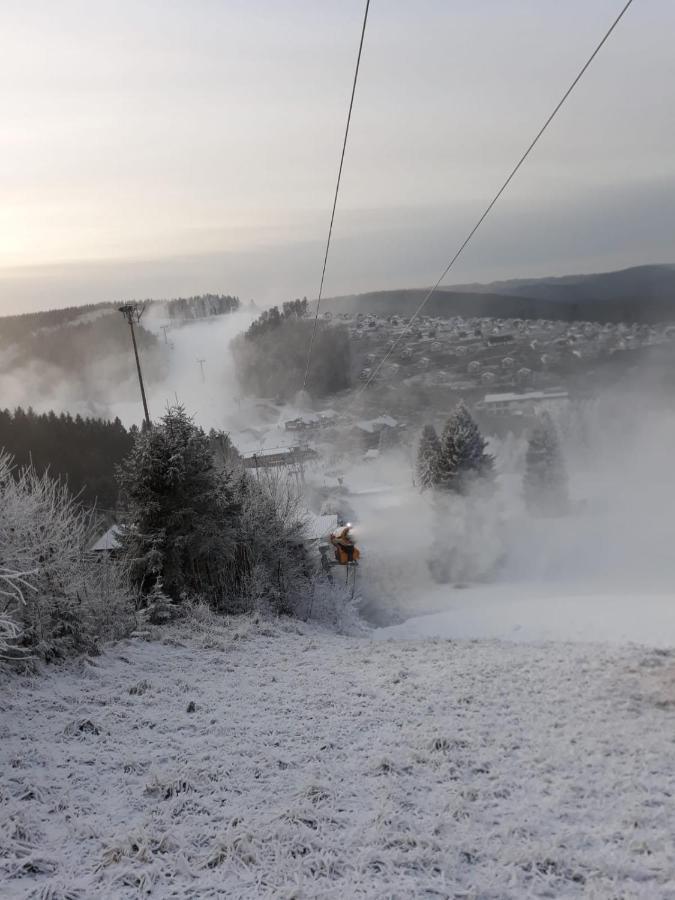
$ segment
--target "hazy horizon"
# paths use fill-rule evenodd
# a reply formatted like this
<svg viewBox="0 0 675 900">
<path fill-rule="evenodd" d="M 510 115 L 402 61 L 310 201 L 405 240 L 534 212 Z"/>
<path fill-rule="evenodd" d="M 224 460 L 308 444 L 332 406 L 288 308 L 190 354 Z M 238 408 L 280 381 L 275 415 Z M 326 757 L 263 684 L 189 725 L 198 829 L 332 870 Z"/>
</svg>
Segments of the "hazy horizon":
<svg viewBox="0 0 675 900">
<path fill-rule="evenodd" d="M 363 7 L 361 0 L 317 5 L 301 0 L 188 4 L 63 2 L 58 8 L 38 1 L 10 4 L 4 15 L 8 49 L 1 63 L 5 117 L 2 142 L 4 201 L 0 218 L 0 315 L 104 301 L 222 292 L 267 303 L 316 294 Z M 426 285 L 433 281 L 621 7 L 615 0 L 543 6 L 534 0 L 510 3 L 425 0 L 414 7 L 398 1 L 372 4 L 325 288 L 325 296 Z M 675 8 L 661 0 L 632 6 L 452 274 L 449 284 L 606 271 L 671 259 L 675 209 L 674 121 L 667 114 L 675 99 L 675 65 L 670 44 Z"/>
</svg>

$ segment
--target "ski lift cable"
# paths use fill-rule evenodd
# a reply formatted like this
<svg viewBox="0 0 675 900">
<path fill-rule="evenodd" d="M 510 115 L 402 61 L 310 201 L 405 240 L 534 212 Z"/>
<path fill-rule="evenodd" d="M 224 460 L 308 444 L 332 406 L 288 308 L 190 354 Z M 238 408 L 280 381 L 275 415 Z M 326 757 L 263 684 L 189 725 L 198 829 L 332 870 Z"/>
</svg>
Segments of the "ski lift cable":
<svg viewBox="0 0 675 900">
<path fill-rule="evenodd" d="M 365 9 L 353 82 L 338 172 L 331 215 L 326 245 L 314 323 L 309 345 L 305 372 L 301 389 L 305 390 L 308 378 L 310 365 L 317 328 L 326 270 L 339 191 L 354 101 L 368 15 L 370 0 L 366 0 Z"/>
<path fill-rule="evenodd" d="M 412 325 L 452 268 L 462 253 L 509 185 L 546 130 L 566 101 L 616 27 L 634 0 L 628 0 L 591 54 L 521 157 L 511 171 L 509 175 L 455 253 L 432 288 L 428 291 L 401 333 L 388 350 L 356 395 L 357 399 L 366 390 L 396 348 L 409 331 Z"/>
</svg>

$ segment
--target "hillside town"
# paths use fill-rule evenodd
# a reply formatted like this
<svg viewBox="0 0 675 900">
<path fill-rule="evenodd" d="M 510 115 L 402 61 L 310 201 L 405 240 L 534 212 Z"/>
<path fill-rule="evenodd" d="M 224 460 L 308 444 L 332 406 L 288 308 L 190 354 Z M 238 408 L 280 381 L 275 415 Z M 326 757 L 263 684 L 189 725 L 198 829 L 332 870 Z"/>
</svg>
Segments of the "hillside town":
<svg viewBox="0 0 675 900">
<path fill-rule="evenodd" d="M 671 353 L 675 336 L 675 326 L 665 323 L 655 325 L 515 319 L 419 317 L 410 327 L 409 320 L 400 316 L 322 313 L 324 322 L 348 329 L 354 390 L 335 392 L 326 407 L 306 396 L 301 409 L 272 398 L 254 401 L 241 411 L 242 428 L 230 435 L 250 468 L 294 465 L 339 456 L 352 462 L 377 460 L 381 451 L 398 445 L 411 450 L 422 425 L 463 400 L 469 404 L 488 433 L 522 432 L 542 411 L 558 415 L 570 405 L 591 399 L 597 391 L 630 378 L 631 373 L 647 364 L 653 372 L 663 369 L 664 377 L 672 377 Z M 369 383 L 369 390 L 359 397 L 359 386 Z"/>
<path fill-rule="evenodd" d="M 641 324 L 578 322 L 571 323 L 548 320 L 466 318 L 456 317 L 448 319 L 421 316 L 409 327 L 409 320 L 395 316 L 383 318 L 362 314 L 341 314 L 336 318 L 348 327 L 352 339 L 358 347 L 358 355 L 363 364 L 358 377 L 364 382 L 370 379 L 381 358 L 393 348 L 392 354 L 377 375 L 390 381 L 415 382 L 426 385 L 446 385 L 458 390 L 497 389 L 549 389 L 564 379 L 587 375 L 592 377 L 594 369 L 613 359 L 630 365 L 638 351 L 673 343 L 675 328 L 670 324 Z"/>
</svg>

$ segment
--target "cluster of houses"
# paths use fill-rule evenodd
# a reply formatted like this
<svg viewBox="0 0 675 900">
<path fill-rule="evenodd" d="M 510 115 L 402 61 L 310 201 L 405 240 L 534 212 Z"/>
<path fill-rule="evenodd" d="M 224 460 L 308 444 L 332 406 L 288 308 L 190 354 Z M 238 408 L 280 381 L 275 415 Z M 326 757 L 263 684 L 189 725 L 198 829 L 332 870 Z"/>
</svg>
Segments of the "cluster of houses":
<svg viewBox="0 0 675 900">
<path fill-rule="evenodd" d="M 337 317 L 349 328 L 359 362 L 358 376 L 363 381 L 369 380 L 383 356 L 390 351 L 390 355 L 377 376 L 390 381 L 416 381 L 428 385 L 443 385 L 460 390 L 482 387 L 528 389 L 552 388 L 562 377 L 573 373 L 594 362 L 674 340 L 674 326 L 614 323 L 568 322 L 545 320 L 471 318 L 455 317 L 445 319 L 422 316 L 411 325 L 409 320 L 395 315 L 385 317 L 360 314 L 341 314 Z"/>
<path fill-rule="evenodd" d="M 363 451 L 365 459 L 376 459 L 381 444 L 394 445 L 406 428 L 405 424 L 386 414 L 369 419 L 354 419 L 348 412 L 340 414 L 332 410 L 304 413 L 298 417 L 288 420 L 284 424 L 285 431 L 301 432 L 305 438 L 320 442 L 329 440 L 337 444 L 350 446 L 356 453 Z"/>
</svg>

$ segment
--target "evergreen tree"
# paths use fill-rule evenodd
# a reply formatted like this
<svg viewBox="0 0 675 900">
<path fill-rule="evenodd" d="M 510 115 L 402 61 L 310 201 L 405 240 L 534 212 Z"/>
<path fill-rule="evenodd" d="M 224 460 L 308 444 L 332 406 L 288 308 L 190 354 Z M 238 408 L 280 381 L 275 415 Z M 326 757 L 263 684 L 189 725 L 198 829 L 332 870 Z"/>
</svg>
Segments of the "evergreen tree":
<svg viewBox="0 0 675 900">
<path fill-rule="evenodd" d="M 424 426 L 419 443 L 416 462 L 416 477 L 418 489 L 422 492 L 435 486 L 435 474 L 437 470 L 441 448 L 440 440 L 433 425 L 428 424 Z"/>
<path fill-rule="evenodd" d="M 556 429 L 551 416 L 547 413 L 543 413 L 531 433 L 526 454 L 526 468 L 524 480 L 524 495 L 528 509 L 533 513 L 543 515 L 556 515 L 564 512 L 568 504 L 567 478 Z"/>
<path fill-rule="evenodd" d="M 442 490 L 464 493 L 476 479 L 490 476 L 493 472 L 494 458 L 486 452 L 486 443 L 465 405 L 461 401 L 447 421 L 442 434 L 440 452 L 437 457 L 437 463 L 433 479 L 434 486 Z"/>
<path fill-rule="evenodd" d="M 175 603 L 168 597 L 164 591 L 161 577 L 158 577 L 147 597 L 147 605 L 141 613 L 141 619 L 153 625 L 162 625 L 167 623 L 175 617 L 177 611 Z"/>
<path fill-rule="evenodd" d="M 229 577 L 228 569 L 234 558 L 239 507 L 229 470 L 215 466 L 208 436 L 192 420 L 180 405 L 169 409 L 158 425 L 140 432 L 129 456 L 119 469 L 120 484 L 130 512 L 129 526 L 123 539 L 126 554 L 132 561 L 135 580 L 142 590 L 151 591 L 159 577 L 167 594 L 175 601 L 186 595 L 203 594 L 215 605 L 220 605 Z"/>
</svg>

